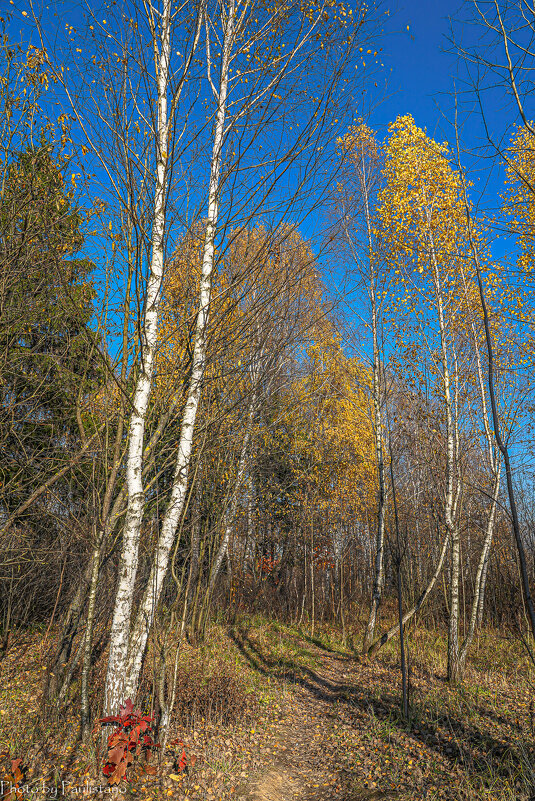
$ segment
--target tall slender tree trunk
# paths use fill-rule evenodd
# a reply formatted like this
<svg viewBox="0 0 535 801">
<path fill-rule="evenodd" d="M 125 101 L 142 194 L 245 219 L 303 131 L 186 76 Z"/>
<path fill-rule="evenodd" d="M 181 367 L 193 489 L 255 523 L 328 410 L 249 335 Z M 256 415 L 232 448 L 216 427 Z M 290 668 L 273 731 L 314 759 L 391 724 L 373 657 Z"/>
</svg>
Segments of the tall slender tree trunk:
<svg viewBox="0 0 535 801">
<path fill-rule="evenodd" d="M 450 540 L 449 534 L 447 534 L 443 541 L 438 561 L 433 574 L 427 585 L 412 608 L 402 615 L 402 624 L 406 625 L 413 616 L 421 609 L 434 587 L 442 571 L 443 566 Z M 368 652 L 368 657 L 374 657 L 378 650 L 400 632 L 400 623 L 398 622 L 380 637 L 375 641 Z"/>
<path fill-rule="evenodd" d="M 386 503 L 384 458 L 383 447 L 383 430 L 381 412 L 380 359 L 378 336 L 378 319 L 376 301 L 375 278 L 372 267 L 370 286 L 370 296 L 372 311 L 373 356 L 373 395 L 375 444 L 378 484 L 378 508 L 374 582 L 369 616 L 363 644 L 363 653 L 367 654 L 374 637 L 378 609 L 381 602 L 384 584 L 384 552 L 385 518 Z"/>
<path fill-rule="evenodd" d="M 361 155 L 358 173 L 361 194 L 363 198 L 368 250 L 369 290 L 372 336 L 373 386 L 372 384 L 375 445 L 378 487 L 377 498 L 377 520 L 374 575 L 371 604 L 362 649 L 362 654 L 367 654 L 374 638 L 378 610 L 381 602 L 384 585 L 384 554 L 386 491 L 383 440 L 381 375 L 379 336 L 379 313 L 377 303 L 377 279 L 370 208 L 370 191 L 367 161 L 363 150 Z"/>
<path fill-rule="evenodd" d="M 200 545 L 201 523 L 201 505 L 203 482 L 203 463 L 201 461 L 198 467 L 197 474 L 195 478 L 196 483 L 192 509 L 192 525 L 191 534 L 190 561 L 188 579 L 188 583 L 186 592 L 189 605 L 194 596 L 200 572 Z"/>
<path fill-rule="evenodd" d="M 448 643 L 448 662 L 447 673 L 449 681 L 454 682 L 458 680 L 460 671 L 459 656 L 459 613 L 460 569 L 460 535 L 456 513 L 460 490 L 460 482 L 457 474 L 457 489 L 454 485 L 457 471 L 457 456 L 455 444 L 456 427 L 454 421 L 454 406 L 451 389 L 451 379 L 448 354 L 448 336 L 444 310 L 443 291 L 433 235 L 429 218 L 430 212 L 426 208 L 430 253 L 433 269 L 435 297 L 439 325 L 441 366 L 443 386 L 444 409 L 446 420 L 446 485 L 444 507 L 444 516 L 445 526 L 451 540 L 451 572 L 450 585 Z"/>
<path fill-rule="evenodd" d="M 298 625 L 300 629 L 303 624 L 307 590 L 307 546 L 305 541 L 304 546 L 303 575 L 303 584 L 301 600 L 301 607 Z"/>
<path fill-rule="evenodd" d="M 245 430 L 242 443 L 235 482 L 231 500 L 225 518 L 223 535 L 210 574 L 207 590 L 207 603 L 211 598 L 225 557 L 228 553 L 228 548 L 236 516 L 240 490 L 247 466 L 249 445 L 251 436 L 257 401 L 257 391 L 255 386 L 250 400 Z"/>
<path fill-rule="evenodd" d="M 448 637 L 448 666 L 447 671 L 448 681 L 453 682 L 457 681 L 460 677 L 459 634 L 459 590 L 460 584 L 459 580 L 460 574 L 460 539 L 458 531 L 455 529 L 452 538 L 450 589 L 450 603 Z"/>
<path fill-rule="evenodd" d="M 493 440 L 489 419 L 486 394 L 479 343 L 476 329 L 473 320 L 471 326 L 472 336 L 476 358 L 477 374 L 482 406 L 482 415 L 488 452 L 489 465 L 494 477 L 494 482 L 490 509 L 487 521 L 487 525 L 475 579 L 474 593 L 472 601 L 469 625 L 459 652 L 460 674 L 464 675 L 467 655 L 477 628 L 481 626 L 484 604 L 487 571 L 490 553 L 494 532 L 497 508 L 501 482 L 501 465 L 498 458 L 496 444 Z"/>
<path fill-rule="evenodd" d="M 314 536 L 314 520 L 312 512 L 311 533 L 311 547 L 310 570 L 311 607 L 311 636 L 314 637 L 315 631 L 315 607 L 316 606 L 315 589 L 314 554 L 315 543 Z"/>
<path fill-rule="evenodd" d="M 235 17 L 235 2 L 231 0 L 225 18 L 220 80 L 210 172 L 208 210 L 204 242 L 199 304 L 195 331 L 191 374 L 182 421 L 177 456 L 169 502 L 163 521 L 149 578 L 130 639 L 125 674 L 124 690 L 128 698 L 135 696 L 147 640 L 168 568 L 170 554 L 186 496 L 189 469 L 196 418 L 200 400 L 206 359 L 206 344 L 215 250 L 215 241 L 219 210 L 221 165 L 227 104 L 230 59 L 234 37 Z"/>
<path fill-rule="evenodd" d="M 472 601 L 470 618 L 467 632 L 459 652 L 460 671 L 461 677 L 464 673 L 467 655 L 477 627 L 480 623 L 482 613 L 485 589 L 485 582 L 491 546 L 493 538 L 497 506 L 500 488 L 500 466 L 498 465 L 495 477 L 492 498 L 485 535 L 481 552 L 475 579 L 474 595 Z"/>
<path fill-rule="evenodd" d="M 144 316 L 141 332 L 141 355 L 133 402 L 133 409 L 130 420 L 126 473 L 128 499 L 118 580 L 110 638 L 110 647 L 105 689 L 104 712 L 112 715 L 126 698 L 125 682 L 133 595 L 138 563 L 139 543 L 144 506 L 144 494 L 142 470 L 145 426 L 150 397 L 158 330 L 158 316 L 164 265 L 164 238 L 165 234 L 169 124 L 167 95 L 170 81 L 170 66 L 171 0 L 164 0 L 159 46 L 154 44 L 159 53 L 157 83 L 158 100 L 157 117 L 157 159 L 150 269 L 146 292 Z"/>
<path fill-rule="evenodd" d="M 92 650 L 92 638 L 97 596 L 100 561 L 101 542 L 99 538 L 95 544 L 92 560 L 92 571 L 91 582 L 88 601 L 88 607 L 86 621 L 86 627 L 84 636 L 83 659 L 81 681 L 81 737 L 84 742 L 87 739 L 91 730 L 91 722 L 89 690 Z"/>
</svg>

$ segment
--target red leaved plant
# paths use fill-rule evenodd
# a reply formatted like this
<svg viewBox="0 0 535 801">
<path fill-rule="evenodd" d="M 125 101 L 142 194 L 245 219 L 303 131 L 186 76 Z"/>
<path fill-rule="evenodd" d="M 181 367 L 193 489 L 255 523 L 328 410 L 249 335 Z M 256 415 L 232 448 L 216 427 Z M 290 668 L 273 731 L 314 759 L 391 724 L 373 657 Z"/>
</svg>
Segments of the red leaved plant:
<svg viewBox="0 0 535 801">
<path fill-rule="evenodd" d="M 178 746 L 182 748 L 182 751 L 180 757 L 177 756 L 173 765 L 173 769 L 179 772 L 184 770 L 187 772 L 189 767 L 193 768 L 197 759 L 195 755 L 190 755 L 189 760 L 186 753 L 186 747 L 183 742 L 177 738 L 170 742 L 170 746 Z"/>
<path fill-rule="evenodd" d="M 9 784 L 5 791 L 0 797 L 0 801 L 20 801 L 23 797 L 23 792 L 21 787 L 21 783 L 23 780 L 23 772 L 21 768 L 22 760 L 21 758 L 11 760 L 11 773 L 5 777 L 4 781 L 0 785 L 3 791 L 5 785 Z M 0 758 L 7 756 L 7 754 L 4 753 L 0 754 Z"/>
<path fill-rule="evenodd" d="M 128 781 L 126 774 L 127 769 L 142 752 L 149 753 L 154 749 L 159 747 L 152 738 L 154 717 L 147 715 L 142 715 L 139 710 L 134 710 L 131 699 L 127 699 L 124 706 L 120 707 L 118 715 L 104 717 L 98 720 L 101 726 L 115 723 L 116 727 L 107 740 L 108 751 L 103 771 L 110 785 L 117 784 L 124 778 Z M 154 767 L 146 765 L 145 771 L 152 774 L 156 772 Z"/>
</svg>

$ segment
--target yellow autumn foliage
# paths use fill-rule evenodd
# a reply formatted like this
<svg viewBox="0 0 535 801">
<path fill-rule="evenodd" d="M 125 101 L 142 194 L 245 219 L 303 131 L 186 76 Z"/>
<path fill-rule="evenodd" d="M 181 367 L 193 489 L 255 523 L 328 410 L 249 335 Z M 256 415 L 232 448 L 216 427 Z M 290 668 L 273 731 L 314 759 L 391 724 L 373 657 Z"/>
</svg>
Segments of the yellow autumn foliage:
<svg viewBox="0 0 535 801">
<path fill-rule="evenodd" d="M 305 504 L 313 498 L 316 509 L 329 509 L 331 513 L 351 512 L 358 515 L 375 503 L 376 487 L 376 475 L 374 437 L 370 411 L 371 374 L 358 359 L 346 357 L 341 346 L 341 337 L 327 320 L 317 332 L 317 339 L 308 349 L 309 369 L 307 375 L 293 386 L 293 395 L 300 400 L 293 405 L 292 423 L 294 432 L 293 447 L 296 451 L 297 461 L 302 463 L 302 499 Z"/>
</svg>

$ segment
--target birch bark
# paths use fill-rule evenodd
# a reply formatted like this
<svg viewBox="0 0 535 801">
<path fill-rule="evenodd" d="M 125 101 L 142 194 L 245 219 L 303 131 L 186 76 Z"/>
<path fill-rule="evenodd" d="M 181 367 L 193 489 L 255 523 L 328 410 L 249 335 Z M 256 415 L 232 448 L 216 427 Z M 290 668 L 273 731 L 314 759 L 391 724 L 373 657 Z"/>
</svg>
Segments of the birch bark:
<svg viewBox="0 0 535 801">
<path fill-rule="evenodd" d="M 377 306 L 376 285 L 377 278 L 373 251 L 371 218 L 369 206 L 369 192 L 366 166 L 363 156 L 361 171 L 361 184 L 364 203 L 366 227 L 368 242 L 368 256 L 370 276 L 369 293 L 370 300 L 373 350 L 373 400 L 375 445 L 378 485 L 378 508 L 374 582 L 369 616 L 362 650 L 365 655 L 373 641 L 377 615 L 382 596 L 384 583 L 384 547 L 386 498 L 385 489 L 385 474 L 383 444 L 383 428 L 381 411 L 382 399 L 380 367 L 380 353 L 378 332 L 379 318 Z"/>
<path fill-rule="evenodd" d="M 456 429 L 454 422 L 454 407 L 451 390 L 451 378 L 448 354 L 448 335 L 444 309 L 444 299 L 436 250 L 430 222 L 430 210 L 426 209 L 430 253 L 433 270 L 434 287 L 440 337 L 440 353 L 446 423 L 446 483 L 444 517 L 445 526 L 451 542 L 451 573 L 448 648 L 448 681 L 456 681 L 459 676 L 459 644 L 458 640 L 459 618 L 460 540 L 460 536 L 456 512 L 460 491 L 460 480 L 455 484 L 457 465 L 455 437 Z"/>
<path fill-rule="evenodd" d="M 471 330 L 476 358 L 477 375 L 482 407 L 482 414 L 490 468 L 493 475 L 493 490 L 486 530 L 475 579 L 474 594 L 472 601 L 470 619 L 467 632 L 459 652 L 460 675 L 464 674 L 466 658 L 476 630 L 477 626 L 481 624 L 483 609 L 488 564 L 493 537 L 501 482 L 501 466 L 490 428 L 486 392 L 484 383 L 481 356 L 477 334 L 473 320 L 471 321 Z"/>
<path fill-rule="evenodd" d="M 359 201 L 362 203 L 366 242 L 365 266 L 362 271 L 366 273 L 365 279 L 368 283 L 367 289 L 370 306 L 370 323 L 372 334 L 372 390 L 374 437 L 378 490 L 377 491 L 377 512 L 372 596 L 368 618 L 362 645 L 362 653 L 366 655 L 374 639 L 377 616 L 383 593 L 384 583 L 384 555 L 386 492 L 385 471 L 383 442 L 384 438 L 382 415 L 382 406 L 384 398 L 381 382 L 381 366 L 379 338 L 380 312 L 377 301 L 378 272 L 377 267 L 377 249 L 374 245 L 374 235 L 370 207 L 370 199 L 374 185 L 374 174 L 378 168 L 377 152 L 374 146 L 373 136 L 362 126 L 360 134 L 353 140 L 349 151 L 356 170 Z M 344 220 L 344 227 L 346 238 L 356 264 L 360 261 L 354 240 Z"/>
<path fill-rule="evenodd" d="M 224 138 L 230 61 L 235 31 L 235 2 L 231 0 L 224 22 L 224 35 L 220 79 L 210 173 L 208 211 L 204 242 L 199 304 L 195 333 L 191 374 L 182 421 L 170 499 L 162 524 L 161 531 L 150 575 L 130 639 L 127 662 L 125 662 L 125 697 L 135 697 L 144 651 L 168 566 L 170 554 L 185 500 L 195 424 L 201 393 L 206 357 L 206 339 L 214 262 L 215 240 L 218 219 L 222 153 Z"/>
<path fill-rule="evenodd" d="M 168 175 L 167 169 L 169 124 L 168 113 L 168 93 L 170 77 L 171 0 L 165 0 L 160 31 L 157 83 L 158 100 L 157 111 L 157 163 L 150 268 L 146 292 L 144 316 L 141 331 L 141 360 L 133 400 L 133 410 L 130 418 L 128 451 L 126 465 L 126 479 L 128 498 L 117 589 L 110 638 L 110 648 L 105 690 L 104 714 L 113 714 L 124 700 L 126 664 L 128 649 L 133 592 L 137 572 L 139 543 L 144 503 L 144 493 L 142 472 L 145 425 L 150 396 L 158 331 L 158 314 L 164 266 L 164 236 L 166 216 L 165 206 Z"/>
</svg>

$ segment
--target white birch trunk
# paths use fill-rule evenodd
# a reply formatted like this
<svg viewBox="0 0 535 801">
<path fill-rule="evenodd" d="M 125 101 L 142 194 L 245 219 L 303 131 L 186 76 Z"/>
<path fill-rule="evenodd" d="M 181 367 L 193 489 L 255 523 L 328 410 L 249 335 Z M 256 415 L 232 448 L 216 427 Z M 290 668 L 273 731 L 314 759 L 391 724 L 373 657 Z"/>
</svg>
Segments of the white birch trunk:
<svg viewBox="0 0 535 801">
<path fill-rule="evenodd" d="M 151 390 L 158 331 L 158 315 L 164 264 L 165 199 L 167 186 L 168 128 L 167 95 L 170 77 L 170 48 L 171 0 L 165 0 L 160 32 L 157 86 L 158 96 L 157 119 L 157 163 L 150 268 L 146 292 L 144 316 L 141 332 L 141 356 L 139 372 L 133 399 L 133 409 L 130 421 L 126 474 L 128 498 L 117 589 L 110 638 L 110 648 L 105 690 L 104 714 L 114 714 L 126 697 L 125 680 L 133 593 L 137 571 L 139 543 L 144 504 L 144 493 L 142 472 L 145 425 Z"/>
<path fill-rule="evenodd" d="M 373 403 L 375 446 L 378 486 L 376 543 L 373 588 L 369 615 L 361 653 L 367 653 L 373 641 L 378 611 L 382 598 L 384 583 L 384 551 L 386 491 L 383 445 L 383 430 L 381 410 L 382 397 L 381 386 L 379 338 L 378 334 L 379 318 L 377 306 L 376 283 L 377 277 L 374 261 L 372 227 L 369 200 L 370 192 L 366 160 L 363 152 L 359 168 L 360 190 L 363 198 L 368 250 L 369 284 L 369 295 L 371 310 L 373 377 Z M 350 235 L 346 232 L 351 247 L 353 247 Z"/>
<path fill-rule="evenodd" d="M 374 415 L 375 443 L 378 483 L 378 513 L 377 526 L 374 583 L 369 617 L 363 647 L 363 653 L 366 654 L 374 638 L 377 614 L 382 597 L 384 582 L 384 546 L 386 497 L 385 492 L 385 480 L 381 407 L 380 367 L 378 333 L 378 319 L 376 303 L 375 278 L 373 265 L 370 283 L 370 296 L 372 311 L 373 356 L 373 393 Z M 367 213 L 368 227 L 369 219 Z"/>
<path fill-rule="evenodd" d="M 192 450 L 194 430 L 201 392 L 206 359 L 206 338 L 212 282 L 216 232 L 218 219 L 221 164 L 227 103 L 230 58 L 234 36 L 235 4 L 231 1 L 226 19 L 221 66 L 221 72 L 210 173 L 208 211 L 204 244 L 199 306 L 196 324 L 191 375 L 183 417 L 169 503 L 164 517 L 150 576 L 138 613 L 131 637 L 126 669 L 125 691 L 127 696 L 133 698 L 136 693 L 145 648 L 169 562 L 169 558 L 186 495 L 189 468 Z"/>
<path fill-rule="evenodd" d="M 499 465 L 495 475 L 492 499 L 485 536 L 476 574 L 474 593 L 468 630 L 459 652 L 460 673 L 464 672 L 466 658 L 482 613 L 487 567 L 493 538 L 497 506 L 499 496 L 501 465 Z"/>
<path fill-rule="evenodd" d="M 459 644 L 458 640 L 459 616 L 460 536 L 457 521 L 456 511 L 460 488 L 459 480 L 455 491 L 455 479 L 457 463 L 456 455 L 454 415 L 451 391 L 451 380 L 448 355 L 448 342 L 447 327 L 444 312 L 444 301 L 439 268 L 433 236 L 430 228 L 429 211 L 426 209 L 431 258 L 433 269 L 435 296 L 439 326 L 441 367 L 442 373 L 444 405 L 446 420 L 446 483 L 444 517 L 445 526 L 451 541 L 451 573 L 448 648 L 448 681 L 456 681 L 459 674 Z"/>
<path fill-rule="evenodd" d="M 482 414 L 490 467 L 494 477 L 494 483 L 491 503 L 484 540 L 477 569 L 469 624 L 467 632 L 459 652 L 460 674 L 464 673 L 468 651 L 473 640 L 476 628 L 481 625 L 484 601 L 487 571 L 494 531 L 501 480 L 501 465 L 496 452 L 490 427 L 480 351 L 475 326 L 472 320 L 471 327 L 476 357 L 477 374 L 482 406 Z"/>
<path fill-rule="evenodd" d="M 446 503 L 446 515 L 450 517 L 452 547 L 450 601 L 450 620 L 448 644 L 448 677 L 451 682 L 458 681 L 461 677 L 461 665 L 459 655 L 460 586 L 461 572 L 461 548 L 460 533 L 456 511 L 461 489 L 459 466 L 459 427 L 458 423 L 459 393 L 459 382 L 457 354 L 453 346 L 453 357 L 454 370 L 453 377 L 455 392 L 455 402 L 450 401 L 450 407 L 452 431 L 450 435 L 452 442 L 451 450 L 453 453 L 452 457 L 448 446 L 448 457 L 451 461 L 448 470 L 452 475 L 452 484 L 455 484 L 454 471 L 457 472 L 457 485 L 451 508 Z"/>
</svg>

